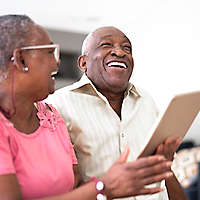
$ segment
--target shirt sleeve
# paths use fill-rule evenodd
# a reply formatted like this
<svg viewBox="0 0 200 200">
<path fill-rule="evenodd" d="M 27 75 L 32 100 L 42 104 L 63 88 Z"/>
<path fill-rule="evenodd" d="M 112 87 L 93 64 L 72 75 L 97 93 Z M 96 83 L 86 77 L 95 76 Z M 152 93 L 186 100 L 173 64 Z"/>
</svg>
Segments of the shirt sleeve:
<svg viewBox="0 0 200 200">
<path fill-rule="evenodd" d="M 78 164 L 76 156 L 74 149 L 74 147 L 72 143 L 71 142 L 71 141 L 68 131 L 66 127 L 64 127 L 66 131 L 64 132 L 66 133 L 65 136 L 67 137 L 68 143 L 70 147 L 70 152 L 72 160 L 72 164 Z"/>
<path fill-rule="evenodd" d="M 4 125 L 0 124 L 0 175 L 12 173 L 15 173 L 15 169 L 14 165 L 11 151 L 10 147 L 9 136 L 8 131 L 9 127 L 4 127 Z"/>
</svg>

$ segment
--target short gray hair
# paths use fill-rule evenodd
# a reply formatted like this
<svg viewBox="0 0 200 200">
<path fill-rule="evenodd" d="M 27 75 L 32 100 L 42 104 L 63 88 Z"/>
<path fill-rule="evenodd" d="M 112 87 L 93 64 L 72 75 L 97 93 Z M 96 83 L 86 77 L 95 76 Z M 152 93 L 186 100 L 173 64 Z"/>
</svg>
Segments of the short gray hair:
<svg viewBox="0 0 200 200">
<path fill-rule="evenodd" d="M 115 29 L 119 31 L 125 35 L 125 33 L 121 31 L 121 30 L 116 27 L 112 26 L 102 26 L 104 27 L 100 27 L 95 29 L 87 35 L 82 44 L 81 53 L 81 55 L 87 55 L 88 51 L 88 45 L 90 41 L 94 36 L 95 38 L 95 33 L 96 33 L 102 29 L 106 28 L 110 28 Z M 128 37 L 126 38 L 129 40 L 130 44 L 131 42 Z"/>
<path fill-rule="evenodd" d="M 24 15 L 2 15 L 4 16 L 0 16 L 0 69 L 7 66 L 15 48 L 23 46 L 26 44 L 27 36 L 29 33 L 30 35 L 31 26 L 29 25 L 35 25 L 35 24 L 28 16 Z"/>
<path fill-rule="evenodd" d="M 95 30 L 91 32 L 85 37 L 85 38 L 82 44 L 81 53 L 81 55 L 87 55 L 87 49 L 88 43 L 91 38 L 93 34 L 96 30 Z"/>
</svg>

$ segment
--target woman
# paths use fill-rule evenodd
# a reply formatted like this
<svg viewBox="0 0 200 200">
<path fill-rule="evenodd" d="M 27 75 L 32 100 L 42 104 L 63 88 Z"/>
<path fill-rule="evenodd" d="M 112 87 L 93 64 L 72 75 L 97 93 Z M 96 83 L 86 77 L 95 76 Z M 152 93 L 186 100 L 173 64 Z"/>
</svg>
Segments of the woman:
<svg viewBox="0 0 200 200">
<path fill-rule="evenodd" d="M 84 185 L 72 191 L 74 183 L 73 166 L 77 164 L 75 155 L 64 122 L 57 112 L 53 107 L 42 102 L 48 95 L 54 92 L 54 85 L 55 81 L 54 76 L 58 72 L 59 56 L 59 46 L 52 43 L 46 31 L 41 27 L 36 24 L 27 16 L 15 15 L 0 16 L 0 121 L 0 199 L 6 200 L 37 199 L 59 200 L 64 199 L 69 200 L 80 199 L 84 200 L 101 199 L 106 196 L 110 199 L 117 197 L 134 196 L 142 194 L 149 194 L 161 191 L 160 187 L 148 189 L 143 186 L 160 181 L 171 176 L 170 169 L 170 164 L 161 156 L 153 156 L 149 158 L 143 158 L 136 164 L 135 162 L 125 163 L 128 154 L 128 150 L 123 153 L 119 159 L 108 171 L 104 176 L 99 179 L 94 177 L 91 182 Z M 141 168 L 141 173 L 135 175 L 134 168 Z M 134 188 L 135 182 L 141 187 Z"/>
</svg>

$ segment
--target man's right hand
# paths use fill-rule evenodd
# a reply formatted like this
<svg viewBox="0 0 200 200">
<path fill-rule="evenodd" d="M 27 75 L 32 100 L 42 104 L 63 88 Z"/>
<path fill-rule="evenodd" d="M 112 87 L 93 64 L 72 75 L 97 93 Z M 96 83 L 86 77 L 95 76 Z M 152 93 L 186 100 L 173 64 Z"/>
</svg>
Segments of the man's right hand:
<svg viewBox="0 0 200 200">
<path fill-rule="evenodd" d="M 129 152 L 128 147 L 126 150 L 120 157 L 111 167 L 105 175 L 101 178 L 105 185 L 105 191 L 104 191 L 108 198 L 115 198 L 141 195 L 152 194 L 157 193 L 162 191 L 161 187 L 146 188 L 145 186 L 155 183 L 159 182 L 172 176 L 173 175 L 170 171 L 171 167 L 171 162 L 166 160 L 164 156 L 158 155 L 151 156 L 143 158 L 140 158 L 135 161 L 130 162 L 126 162 Z"/>
</svg>

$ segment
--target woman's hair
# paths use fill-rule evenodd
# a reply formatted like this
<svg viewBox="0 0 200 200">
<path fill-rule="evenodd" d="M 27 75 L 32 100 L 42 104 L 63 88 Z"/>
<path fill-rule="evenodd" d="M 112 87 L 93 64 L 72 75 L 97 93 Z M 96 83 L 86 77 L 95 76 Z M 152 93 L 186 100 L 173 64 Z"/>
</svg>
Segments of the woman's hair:
<svg viewBox="0 0 200 200">
<path fill-rule="evenodd" d="M 11 57 L 12 57 L 14 49 L 18 47 L 24 46 L 26 43 L 28 33 L 29 34 L 31 34 L 31 25 L 35 25 L 35 24 L 28 16 L 24 15 L 2 15 L 4 16 L 0 16 L 0 68 L 1 70 L 4 66 L 5 68 L 7 67 Z"/>
</svg>

